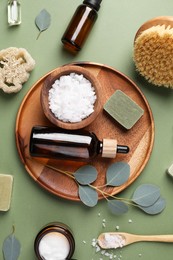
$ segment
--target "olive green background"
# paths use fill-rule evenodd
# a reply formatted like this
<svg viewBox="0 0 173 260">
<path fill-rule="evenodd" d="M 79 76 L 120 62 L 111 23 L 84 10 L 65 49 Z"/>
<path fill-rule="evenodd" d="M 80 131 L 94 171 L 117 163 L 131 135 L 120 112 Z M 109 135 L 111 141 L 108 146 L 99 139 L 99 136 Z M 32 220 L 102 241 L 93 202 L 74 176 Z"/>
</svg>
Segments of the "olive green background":
<svg viewBox="0 0 173 260">
<path fill-rule="evenodd" d="M 7 19 L 7 1 L 0 0 L 0 50 L 12 46 L 26 48 L 36 62 L 36 66 L 28 81 L 19 93 L 10 95 L 0 92 L 0 173 L 9 174 L 14 176 L 13 192 L 10 211 L 0 214 L 0 259 L 3 259 L 2 250 L 2 244 L 5 238 L 11 233 L 13 224 L 15 228 L 15 235 L 20 241 L 22 246 L 19 260 L 35 260 L 33 245 L 35 236 L 42 226 L 52 221 L 60 221 L 70 226 L 73 231 L 76 242 L 75 258 L 79 260 L 96 260 L 101 258 L 101 254 L 95 252 L 91 245 L 91 241 L 104 231 L 115 231 L 116 226 L 120 226 L 120 231 L 142 234 L 173 234 L 173 180 L 166 174 L 166 170 L 173 162 L 173 90 L 154 87 L 136 74 L 133 59 L 133 39 L 138 28 L 146 21 L 157 16 L 173 14 L 173 0 L 147 0 L 143 1 L 135 0 L 103 0 L 97 21 L 83 49 L 76 57 L 62 50 L 61 37 L 74 11 L 81 1 L 77 0 L 21 0 L 22 10 L 22 25 L 8 28 Z M 56 197 L 44 190 L 29 176 L 20 160 L 15 143 L 15 122 L 19 107 L 24 97 L 35 82 L 47 72 L 57 67 L 75 61 L 92 61 L 107 64 L 125 74 L 137 84 L 147 98 L 153 113 L 155 124 L 155 139 L 153 151 L 147 166 L 136 181 L 118 196 L 127 198 L 131 197 L 134 191 L 140 184 L 151 183 L 159 186 L 162 194 L 167 203 L 166 209 L 160 214 L 155 216 L 150 216 L 130 206 L 128 213 L 120 217 L 114 216 L 107 210 L 107 204 L 105 200 L 100 201 L 95 208 L 87 208 L 83 204 L 66 200 Z M 173 256 L 173 245 L 161 243 L 144 243 L 137 243 L 117 251 L 117 259 L 121 254 L 123 260 L 151 259 L 156 260 L 171 260 Z M 44 7 L 51 14 L 52 20 L 51 25 L 48 30 L 44 31 L 36 41 L 38 31 L 34 22 L 35 18 Z M 101 226 L 104 218 L 106 222 L 106 227 Z M 102 256 L 102 260 L 110 258 Z"/>
</svg>

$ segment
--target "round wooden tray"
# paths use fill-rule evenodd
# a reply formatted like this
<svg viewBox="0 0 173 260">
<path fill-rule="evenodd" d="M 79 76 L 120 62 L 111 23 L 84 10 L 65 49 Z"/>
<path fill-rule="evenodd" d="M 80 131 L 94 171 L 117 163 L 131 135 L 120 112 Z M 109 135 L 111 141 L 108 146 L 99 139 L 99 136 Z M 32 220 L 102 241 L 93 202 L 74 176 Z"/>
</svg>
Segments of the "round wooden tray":
<svg viewBox="0 0 173 260">
<path fill-rule="evenodd" d="M 148 162 L 153 147 L 154 139 L 154 123 L 152 113 L 148 103 L 146 99 L 140 90 L 131 80 L 121 73 L 110 67 L 100 64 L 88 62 L 79 62 L 72 65 L 81 66 L 87 69 L 99 79 L 101 86 L 100 92 L 101 94 L 101 104 L 103 105 L 114 92 L 119 89 L 125 93 L 135 101 L 140 106 L 144 109 L 144 114 L 141 118 L 130 130 L 126 130 L 122 127 L 105 112 L 102 110 L 101 112 L 94 122 L 84 129 L 92 131 L 97 135 L 100 140 L 104 138 L 115 138 L 118 140 L 118 144 L 127 145 L 131 148 L 129 154 L 118 154 L 115 159 L 100 158 L 99 156 L 89 164 L 96 166 L 98 173 L 98 177 L 94 184 L 96 186 L 102 186 L 105 182 L 105 176 L 108 166 L 115 161 L 127 161 L 131 167 L 129 180 L 123 185 L 119 187 L 106 187 L 102 189 L 111 195 L 116 194 L 128 187 L 140 174 Z M 58 196 L 71 200 L 79 201 L 78 188 L 74 180 L 65 175 L 47 167 L 38 161 L 30 157 L 29 150 L 29 143 L 31 128 L 36 125 L 52 125 L 45 117 L 40 104 L 40 92 L 44 81 L 49 74 L 54 73 L 55 69 L 44 76 L 34 84 L 23 100 L 19 109 L 16 122 L 16 142 L 18 151 L 21 159 L 27 171 L 34 180 L 46 190 Z M 78 162 L 74 162 L 59 160 L 50 160 L 46 159 L 43 164 L 48 164 L 59 169 L 73 172 L 80 167 L 84 163 Z M 102 194 L 99 194 L 99 199 L 103 198 Z"/>
</svg>

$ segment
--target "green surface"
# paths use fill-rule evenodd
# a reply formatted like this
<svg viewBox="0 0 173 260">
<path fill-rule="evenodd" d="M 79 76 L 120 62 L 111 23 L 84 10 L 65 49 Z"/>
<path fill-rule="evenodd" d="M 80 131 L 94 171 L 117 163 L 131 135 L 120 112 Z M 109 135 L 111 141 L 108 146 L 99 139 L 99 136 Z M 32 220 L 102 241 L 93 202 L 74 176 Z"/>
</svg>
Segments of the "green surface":
<svg viewBox="0 0 173 260">
<path fill-rule="evenodd" d="M 0 173 L 14 175 L 13 193 L 10 212 L 0 213 L 0 248 L 2 248 L 3 240 L 12 232 L 12 225 L 15 225 L 15 235 L 21 242 L 22 247 L 20 260 L 35 260 L 33 245 L 35 236 L 42 226 L 52 221 L 61 221 L 70 226 L 74 233 L 76 244 L 75 258 L 79 260 L 94 260 L 101 259 L 100 253 L 95 254 L 94 250 L 91 246 L 91 241 L 103 231 L 114 231 L 117 225 L 121 231 L 143 234 L 164 234 L 173 233 L 173 179 L 166 174 L 166 169 L 173 163 L 173 90 L 153 87 L 136 74 L 132 58 L 133 40 L 136 32 L 143 22 L 160 15 L 173 15 L 173 0 L 147 0 L 143 1 L 133 0 L 118 1 L 114 0 L 107 0 L 103 1 L 99 16 L 90 36 L 82 51 L 75 57 L 62 50 L 60 39 L 74 11 L 81 1 L 77 0 L 29 0 L 31 1 L 21 0 L 22 10 L 22 24 L 17 27 L 9 28 L 7 24 L 7 15 L 6 11 L 7 1 L 3 0 L 0 3 L 0 50 L 12 46 L 26 48 L 36 61 L 36 66 L 29 80 L 18 94 L 10 95 L 5 94 L 1 91 L 0 100 Z M 80 203 L 65 200 L 55 197 L 39 187 L 27 173 L 19 158 L 15 143 L 15 120 L 20 105 L 25 95 L 34 83 L 47 72 L 61 65 L 76 61 L 92 61 L 106 64 L 115 68 L 130 77 L 139 87 L 146 97 L 152 109 L 155 122 L 155 141 L 153 151 L 147 166 L 137 180 L 127 189 L 118 196 L 130 198 L 137 186 L 143 183 L 151 183 L 159 186 L 163 197 L 166 198 L 167 204 L 166 209 L 160 214 L 156 216 L 149 216 L 134 208 L 130 208 L 127 214 L 120 217 L 113 216 L 107 209 L 107 204 L 103 199 L 95 208 L 87 208 Z M 123 260 L 151 259 L 156 260 L 171 260 L 173 256 L 173 245 L 160 243 L 138 243 L 117 251 L 117 255 L 121 255 Z M 41 34 L 37 41 L 38 30 L 34 23 L 34 19 L 43 8 L 50 12 L 52 19 L 51 27 Z M 106 221 L 104 228 L 102 224 L 104 218 Z M 0 249 L 0 258 L 3 259 L 2 253 Z M 101 258 L 108 259 L 106 256 Z"/>
</svg>

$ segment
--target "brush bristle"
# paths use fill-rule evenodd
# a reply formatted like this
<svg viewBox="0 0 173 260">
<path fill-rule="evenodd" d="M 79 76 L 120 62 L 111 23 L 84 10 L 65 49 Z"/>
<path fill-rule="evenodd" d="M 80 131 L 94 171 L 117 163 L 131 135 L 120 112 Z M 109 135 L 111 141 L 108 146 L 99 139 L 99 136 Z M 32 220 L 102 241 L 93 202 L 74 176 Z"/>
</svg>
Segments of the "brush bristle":
<svg viewBox="0 0 173 260">
<path fill-rule="evenodd" d="M 142 32 L 137 38 L 134 44 L 134 61 L 137 69 L 142 76 L 143 76 L 151 83 L 158 86 L 162 86 L 170 88 L 173 88 L 173 30 L 170 26 L 166 27 L 163 25 L 157 25 L 159 26 L 154 26 Z"/>
</svg>

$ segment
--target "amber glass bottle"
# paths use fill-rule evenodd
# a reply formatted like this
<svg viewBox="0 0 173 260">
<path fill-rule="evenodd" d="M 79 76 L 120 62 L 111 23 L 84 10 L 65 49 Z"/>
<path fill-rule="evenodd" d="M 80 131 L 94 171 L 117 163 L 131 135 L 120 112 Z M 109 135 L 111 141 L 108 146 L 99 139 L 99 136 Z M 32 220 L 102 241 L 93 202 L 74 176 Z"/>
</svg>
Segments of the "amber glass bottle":
<svg viewBox="0 0 173 260">
<path fill-rule="evenodd" d="M 46 158 L 50 158 L 70 160 L 79 161 L 89 161 L 96 157 L 97 155 L 101 154 L 102 157 L 115 158 L 117 153 L 128 153 L 129 149 L 127 146 L 121 145 L 117 145 L 117 141 L 113 139 L 103 139 L 103 141 L 100 141 L 95 134 L 87 131 L 82 130 L 74 131 L 66 130 L 59 128 L 38 126 L 34 126 L 31 132 L 30 141 L 30 152 L 31 156 L 35 157 Z"/>
<path fill-rule="evenodd" d="M 61 40 L 64 45 L 64 47 L 70 51 L 71 52 L 76 53 L 81 50 L 82 47 L 95 22 L 98 16 L 98 11 L 100 7 L 100 4 L 102 0 L 84 0 L 82 5 L 79 6 L 73 16 Z"/>
</svg>

